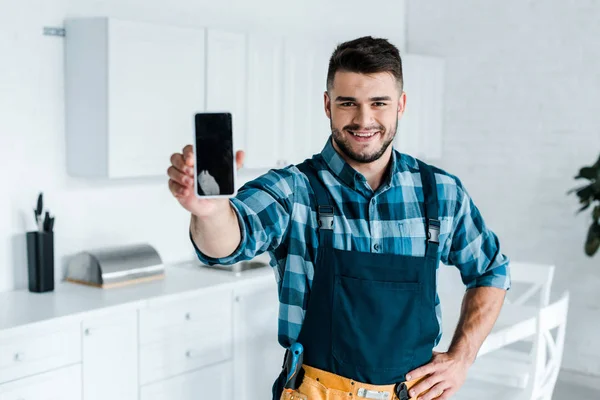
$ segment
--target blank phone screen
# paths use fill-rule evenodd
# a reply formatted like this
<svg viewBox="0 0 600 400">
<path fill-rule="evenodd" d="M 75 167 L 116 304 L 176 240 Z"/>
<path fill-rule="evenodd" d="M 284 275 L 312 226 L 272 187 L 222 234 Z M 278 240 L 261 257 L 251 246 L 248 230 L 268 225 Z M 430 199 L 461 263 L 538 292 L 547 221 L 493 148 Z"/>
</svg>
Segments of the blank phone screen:
<svg viewBox="0 0 600 400">
<path fill-rule="evenodd" d="M 195 139 L 196 161 L 196 189 L 199 196 L 232 195 L 234 191 L 234 177 L 232 131 L 232 118 L 230 113 L 201 113 L 195 115 Z"/>
</svg>

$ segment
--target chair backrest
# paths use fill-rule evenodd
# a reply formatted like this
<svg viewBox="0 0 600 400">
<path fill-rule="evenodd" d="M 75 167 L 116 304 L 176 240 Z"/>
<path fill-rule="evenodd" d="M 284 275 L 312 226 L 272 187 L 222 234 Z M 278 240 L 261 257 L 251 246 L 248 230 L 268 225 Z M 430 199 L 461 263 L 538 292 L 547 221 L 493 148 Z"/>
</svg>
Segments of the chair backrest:
<svg viewBox="0 0 600 400">
<path fill-rule="evenodd" d="M 565 291 L 559 300 L 545 307 L 540 310 L 538 320 L 537 335 L 534 346 L 533 352 L 534 356 L 531 368 L 531 380 L 528 386 L 529 396 L 526 397 L 531 400 L 551 400 L 559 372 L 562 361 L 564 346 L 569 300 L 569 293 Z M 554 335 L 552 331 L 556 331 Z"/>
<path fill-rule="evenodd" d="M 523 305 L 530 303 L 535 296 L 539 296 L 538 305 L 543 308 L 549 304 L 551 287 L 555 268 L 553 265 L 547 265 L 531 263 L 517 262 L 510 262 L 510 273 L 512 284 L 526 283 L 527 288 L 524 292 L 508 291 L 505 302 L 510 304 Z"/>
</svg>

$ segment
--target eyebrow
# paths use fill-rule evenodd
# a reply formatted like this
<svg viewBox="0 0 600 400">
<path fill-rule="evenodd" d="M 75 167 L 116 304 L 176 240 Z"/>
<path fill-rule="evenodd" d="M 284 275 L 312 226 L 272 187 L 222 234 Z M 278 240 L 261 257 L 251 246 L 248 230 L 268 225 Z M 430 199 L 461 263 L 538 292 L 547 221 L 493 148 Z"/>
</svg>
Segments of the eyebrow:
<svg viewBox="0 0 600 400">
<path fill-rule="evenodd" d="M 338 96 L 335 101 L 338 102 L 356 102 L 357 100 L 356 98 L 352 97 L 342 96 Z M 376 96 L 378 97 L 373 97 L 369 98 L 369 101 L 391 101 L 391 97 L 389 96 Z"/>
</svg>

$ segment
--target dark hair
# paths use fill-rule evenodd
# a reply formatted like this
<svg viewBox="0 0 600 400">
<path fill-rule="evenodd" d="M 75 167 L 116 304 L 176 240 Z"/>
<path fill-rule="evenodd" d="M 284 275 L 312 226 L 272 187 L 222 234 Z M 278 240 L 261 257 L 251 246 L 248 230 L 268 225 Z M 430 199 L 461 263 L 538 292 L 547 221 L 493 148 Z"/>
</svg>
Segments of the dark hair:
<svg viewBox="0 0 600 400">
<path fill-rule="evenodd" d="M 327 76 L 327 90 L 329 91 L 333 86 L 334 77 L 336 72 L 341 71 L 368 74 L 383 72 L 389 72 L 396 78 L 399 88 L 402 89 L 403 83 L 402 64 L 400 54 L 398 49 L 386 39 L 380 38 L 374 38 L 370 36 L 366 36 L 339 44 L 334 51 L 330 59 Z"/>
</svg>

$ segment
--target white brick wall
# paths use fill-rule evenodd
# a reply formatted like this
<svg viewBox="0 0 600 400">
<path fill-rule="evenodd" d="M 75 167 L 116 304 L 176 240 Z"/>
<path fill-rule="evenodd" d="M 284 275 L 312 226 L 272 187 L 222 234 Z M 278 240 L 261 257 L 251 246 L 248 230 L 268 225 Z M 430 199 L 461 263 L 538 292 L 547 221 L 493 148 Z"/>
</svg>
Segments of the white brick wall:
<svg viewBox="0 0 600 400">
<path fill-rule="evenodd" d="M 600 1 L 550 1 L 410 0 L 407 6 L 407 48 L 410 52 L 444 56 L 447 60 L 446 93 L 443 159 L 433 162 L 460 177 L 491 227 L 498 233 L 504 250 L 512 259 L 556 264 L 555 293 L 569 288 L 573 297 L 563 367 L 600 376 L 600 254 L 591 260 L 583 254 L 583 244 L 589 220 L 588 213 L 575 217 L 577 198 L 565 196 L 565 192 L 577 183 L 572 178 L 582 165 L 594 163 L 600 151 Z"/>
</svg>

